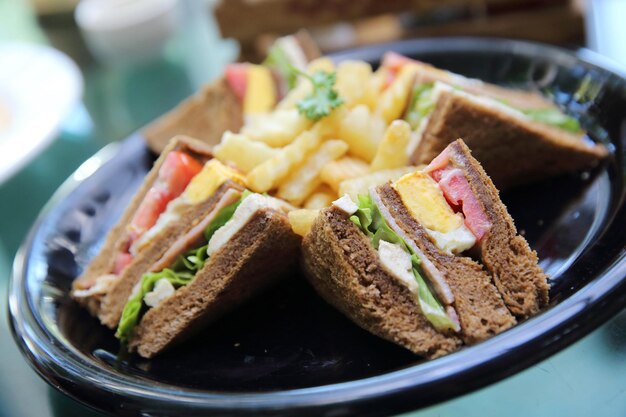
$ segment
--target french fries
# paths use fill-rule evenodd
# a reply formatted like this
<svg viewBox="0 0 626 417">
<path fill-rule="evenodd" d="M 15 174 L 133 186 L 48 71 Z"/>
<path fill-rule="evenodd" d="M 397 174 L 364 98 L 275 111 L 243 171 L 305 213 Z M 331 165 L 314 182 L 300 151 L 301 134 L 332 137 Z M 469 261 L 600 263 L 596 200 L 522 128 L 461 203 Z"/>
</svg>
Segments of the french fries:
<svg viewBox="0 0 626 417">
<path fill-rule="evenodd" d="M 319 173 L 328 162 L 338 158 L 347 152 L 348 146 L 345 142 L 338 140 L 330 140 L 325 142 L 314 152 L 295 170 L 291 174 L 280 186 L 276 196 L 296 205 L 300 205 L 313 191 L 322 181 L 319 177 Z"/>
<path fill-rule="evenodd" d="M 343 181 L 339 187 L 339 195 L 348 194 L 353 200 L 357 200 L 358 195 L 367 194 L 370 187 L 379 185 L 389 181 L 394 181 L 405 174 L 415 171 L 418 168 L 411 166 L 388 170 L 384 170 L 372 173 L 368 175 Z"/>
<path fill-rule="evenodd" d="M 213 153 L 220 161 L 234 163 L 242 172 L 247 173 L 260 164 L 273 157 L 280 151 L 271 147 L 264 143 L 251 140 L 243 134 L 237 134 L 227 131 L 223 135 L 220 143 L 213 149 Z"/>
<path fill-rule="evenodd" d="M 291 109 L 295 109 L 298 102 L 303 99 L 312 92 L 312 85 L 309 80 L 299 77 L 296 86 L 278 103 L 276 108 L 279 110 Z M 309 65 L 307 69 L 307 74 L 312 74 L 317 71 L 333 72 L 335 69 L 334 63 L 328 58 L 323 57 L 314 60 Z"/>
<path fill-rule="evenodd" d="M 383 139 L 379 145 L 377 152 L 371 164 L 371 171 L 377 171 L 387 169 L 392 169 L 406 166 L 408 162 L 408 156 L 406 151 L 410 138 L 411 132 L 411 128 L 409 124 L 403 120 L 395 120 L 387 128 Z"/>
<path fill-rule="evenodd" d="M 309 128 L 313 123 L 303 116 L 295 109 L 289 110 L 279 110 L 269 113 L 250 114 L 245 126 L 241 130 L 242 134 L 253 140 L 263 142 L 272 147 L 282 147 L 287 145 L 293 141 L 298 135 Z"/>
<path fill-rule="evenodd" d="M 301 134 L 290 144 L 281 149 L 275 156 L 259 165 L 249 172 L 246 178 L 248 186 L 254 191 L 259 192 L 266 192 L 276 187 L 289 173 L 292 169 L 301 164 L 308 154 L 318 147 L 321 141 L 320 137 L 309 131 L 306 131 Z"/>
<path fill-rule="evenodd" d="M 335 191 L 331 189 L 328 185 L 322 184 L 316 188 L 313 192 L 306 200 L 303 205 L 304 208 L 309 209 L 320 209 L 325 208 L 330 206 L 333 201 L 337 199 L 337 195 Z"/>
<path fill-rule="evenodd" d="M 390 77 L 390 72 L 388 68 L 383 67 L 379 67 L 372 75 L 366 84 L 364 84 L 364 92 L 360 104 L 366 105 L 372 112 L 375 111 L 380 96 L 384 88 Z"/>
<path fill-rule="evenodd" d="M 407 106 L 415 79 L 415 75 L 417 70 L 415 66 L 410 64 L 405 64 L 400 70 L 393 82 L 387 89 L 383 91 L 378 100 L 376 108 L 376 114 L 380 115 L 388 124 L 395 120 L 401 118 L 403 113 Z"/>
<path fill-rule="evenodd" d="M 293 231 L 297 234 L 301 236 L 305 236 L 310 230 L 316 217 L 318 216 L 320 210 L 312 209 L 300 209 L 288 212 L 288 218 Z"/>
<path fill-rule="evenodd" d="M 370 168 L 368 164 L 362 160 L 351 156 L 345 156 L 345 157 L 329 162 L 323 167 L 320 173 L 320 179 L 331 187 L 335 193 L 339 191 L 339 184 L 344 180 L 369 174 Z"/>
<path fill-rule="evenodd" d="M 344 106 L 350 108 L 363 102 L 363 97 L 365 93 L 364 87 L 368 82 L 372 74 L 372 68 L 368 63 L 361 61 L 345 61 L 340 64 L 337 69 L 336 88 L 337 91 L 344 101 Z"/>
<path fill-rule="evenodd" d="M 343 111 L 346 114 L 338 114 L 341 118 L 339 125 L 338 137 L 347 142 L 350 148 L 349 153 L 362 159 L 367 162 L 371 162 L 375 155 L 380 141 L 382 140 L 387 125 L 383 119 L 379 116 L 371 113 L 368 107 L 364 105 L 359 105 L 351 109 Z"/>
</svg>

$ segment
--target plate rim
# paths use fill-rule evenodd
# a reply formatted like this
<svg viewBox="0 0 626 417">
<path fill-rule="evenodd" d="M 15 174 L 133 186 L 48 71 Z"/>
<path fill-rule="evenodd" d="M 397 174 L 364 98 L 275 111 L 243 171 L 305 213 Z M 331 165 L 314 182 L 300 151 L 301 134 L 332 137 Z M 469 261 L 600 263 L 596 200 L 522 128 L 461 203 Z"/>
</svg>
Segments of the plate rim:
<svg viewBox="0 0 626 417">
<path fill-rule="evenodd" d="M 46 149 L 57 137 L 62 125 L 79 104 L 84 91 L 84 81 L 82 73 L 77 64 L 67 55 L 63 52 L 48 45 L 18 41 L 7 43 L 1 46 L 0 49 L 10 50 L 21 49 L 32 51 L 35 55 L 37 53 L 44 54 L 48 60 L 52 59 L 59 67 L 63 66 L 67 73 L 68 80 L 72 79 L 73 87 L 67 97 L 67 102 L 65 108 L 58 112 L 58 117 L 55 125 L 50 126 L 46 133 L 32 140 L 27 141 L 25 150 L 16 155 L 11 164 L 5 166 L 0 171 L 0 185 L 10 179 L 38 155 Z M 14 142 L 19 142 L 13 137 L 2 139 L 5 143 L 2 147 L 6 147 L 11 151 L 11 145 L 15 146 Z"/>
<path fill-rule="evenodd" d="M 66 385 L 69 378 L 80 386 L 92 383 L 95 377 L 100 383 L 100 389 L 110 394 L 132 398 L 138 405 L 149 399 L 153 404 L 224 412 L 249 410 L 275 412 L 304 408 L 323 409 L 330 407 L 361 407 L 386 397 L 395 399 L 384 410 L 406 410 L 407 403 L 412 407 L 429 405 L 472 391 L 516 373 L 540 361 L 583 337 L 616 314 L 626 305 L 626 250 L 622 252 L 615 262 L 570 297 L 530 320 L 486 341 L 441 358 L 387 373 L 362 379 L 314 387 L 258 393 L 219 393 L 154 382 L 146 389 L 137 378 L 127 376 L 105 368 L 95 367 L 80 356 L 69 359 L 62 355 L 62 363 L 55 363 L 54 353 L 76 355 L 62 346 L 52 346 L 52 351 L 44 349 L 39 338 L 46 336 L 44 328 L 35 329 L 25 315 L 35 319 L 32 310 L 24 311 L 28 298 L 25 282 L 26 263 L 36 234 L 45 218 L 53 208 L 91 175 L 77 181 L 74 173 L 58 189 L 42 210 L 16 255 L 8 292 L 10 325 L 15 341 L 31 366 L 51 385 L 88 406 L 106 410 L 90 402 Z M 497 45 L 501 48 L 522 47 L 525 51 L 538 50 L 551 51 L 570 59 L 625 78 L 595 62 L 595 57 L 587 53 L 583 56 L 563 49 L 533 42 L 466 37 L 429 40 L 411 40 L 367 47 L 333 55 L 340 60 L 369 49 L 401 51 L 409 47 L 414 54 L 417 44 L 432 48 L 432 44 L 464 43 Z M 410 393 L 426 386 L 445 385 L 450 378 L 467 382 L 462 388 L 447 389 L 453 394 L 435 396 L 420 402 L 410 397 Z M 109 154 L 109 160 L 123 148 L 124 144 L 104 148 L 86 161 L 78 169 L 93 163 L 93 158 L 104 159 L 104 154 Z M 537 343 L 536 338 L 540 335 L 547 336 L 541 344 L 539 352 L 531 357 L 520 357 L 519 352 L 524 346 Z M 142 140 L 139 133 L 135 133 L 124 141 Z M 583 310 L 587 312 L 587 319 L 582 323 L 577 320 Z M 515 366 L 502 366 L 512 358 L 516 359 Z M 604 299 L 612 294 L 615 298 L 609 303 Z M 550 324 L 556 319 L 561 325 Z M 622 296 L 615 297 L 621 289 Z M 474 355 L 478 351 L 486 354 Z"/>
</svg>

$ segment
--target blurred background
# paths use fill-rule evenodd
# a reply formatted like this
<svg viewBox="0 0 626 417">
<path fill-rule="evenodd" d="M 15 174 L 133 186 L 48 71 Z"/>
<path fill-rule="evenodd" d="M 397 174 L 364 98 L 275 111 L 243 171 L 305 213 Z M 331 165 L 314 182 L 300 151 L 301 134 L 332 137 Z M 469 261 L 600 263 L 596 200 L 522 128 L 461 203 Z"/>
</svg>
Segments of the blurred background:
<svg viewBox="0 0 626 417">
<path fill-rule="evenodd" d="M 573 49 L 589 48 L 607 56 L 626 68 L 626 0 L 617 0 L 227 0 L 0 0 L 0 416 L 73 416 L 98 415 L 47 387 L 24 362 L 12 341 L 6 316 L 6 295 L 12 260 L 38 213 L 60 184 L 97 150 L 132 133 L 171 108 L 219 74 L 227 63 L 238 60 L 260 61 L 274 38 L 305 28 L 324 53 L 400 39 L 464 36 L 506 37 L 554 44 Z M 474 415 L 502 415 L 494 402 L 505 401 L 529 415 L 542 415 L 545 403 L 571 415 L 588 415 L 599 410 L 601 415 L 622 415 L 626 414 L 625 386 L 614 366 L 625 353 L 606 348 L 606 338 L 611 337 L 611 345 L 624 345 L 624 314 L 562 353 L 525 372 L 479 392 L 415 414 L 415 416 L 459 414 Z M 517 404 L 515 393 L 525 390 L 534 400 Z"/>
</svg>

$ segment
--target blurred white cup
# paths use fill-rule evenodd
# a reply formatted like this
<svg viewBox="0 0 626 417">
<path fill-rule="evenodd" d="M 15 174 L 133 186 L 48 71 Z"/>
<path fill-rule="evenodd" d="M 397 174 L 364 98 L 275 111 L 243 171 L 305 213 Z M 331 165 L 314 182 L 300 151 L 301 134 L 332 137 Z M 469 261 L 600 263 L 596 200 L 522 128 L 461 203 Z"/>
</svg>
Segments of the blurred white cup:
<svg viewBox="0 0 626 417">
<path fill-rule="evenodd" d="M 146 61 L 159 56 L 165 44 L 176 31 L 181 21 L 177 4 L 178 0 L 81 0 L 75 11 L 75 20 L 82 33 L 90 52 L 100 61 L 114 63 Z"/>
</svg>

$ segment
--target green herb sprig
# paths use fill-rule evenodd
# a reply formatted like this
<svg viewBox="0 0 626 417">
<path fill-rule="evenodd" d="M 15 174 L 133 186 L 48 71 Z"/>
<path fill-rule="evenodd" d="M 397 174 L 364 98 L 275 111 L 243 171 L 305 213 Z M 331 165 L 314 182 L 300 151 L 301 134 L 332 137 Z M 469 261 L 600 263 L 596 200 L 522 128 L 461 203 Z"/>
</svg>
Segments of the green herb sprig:
<svg viewBox="0 0 626 417">
<path fill-rule="evenodd" d="M 294 68 L 297 74 L 305 78 L 311 82 L 313 87 L 313 92 L 297 103 L 297 108 L 299 112 L 307 118 L 313 121 L 317 121 L 324 117 L 328 116 L 334 109 L 342 105 L 344 101 L 333 87 L 336 81 L 336 73 L 319 70 L 311 75 Z"/>
</svg>

